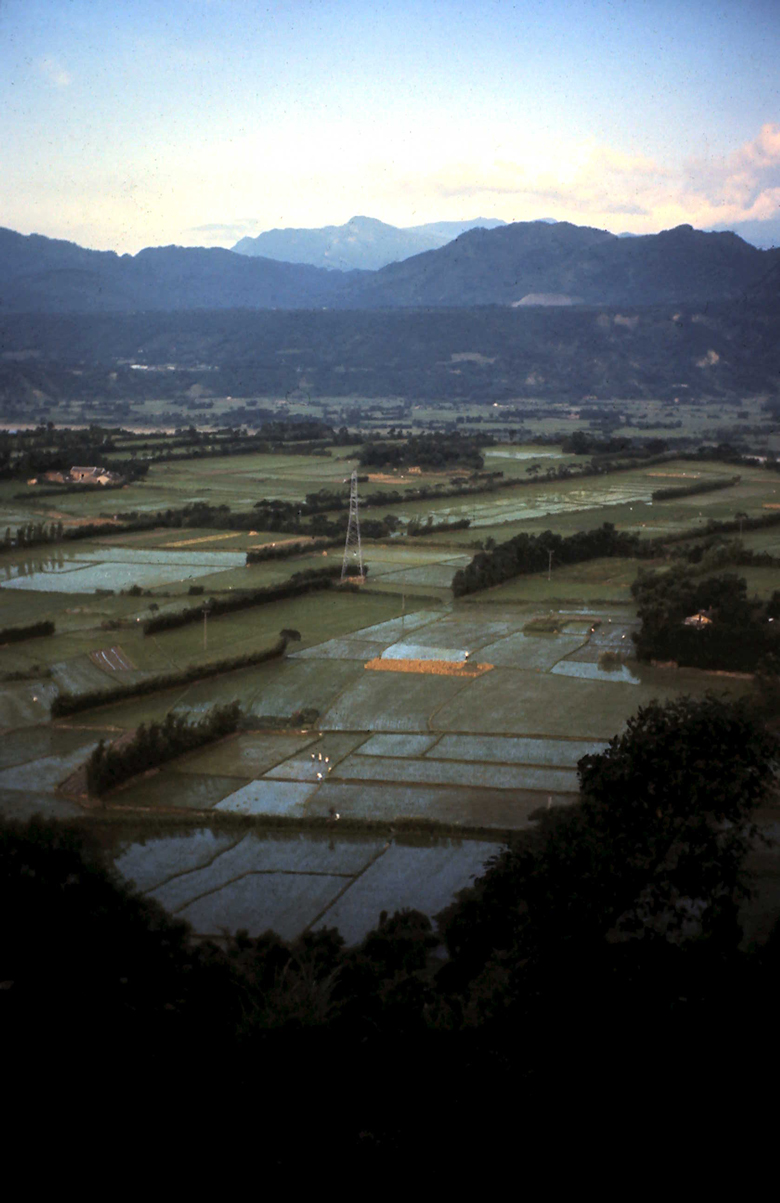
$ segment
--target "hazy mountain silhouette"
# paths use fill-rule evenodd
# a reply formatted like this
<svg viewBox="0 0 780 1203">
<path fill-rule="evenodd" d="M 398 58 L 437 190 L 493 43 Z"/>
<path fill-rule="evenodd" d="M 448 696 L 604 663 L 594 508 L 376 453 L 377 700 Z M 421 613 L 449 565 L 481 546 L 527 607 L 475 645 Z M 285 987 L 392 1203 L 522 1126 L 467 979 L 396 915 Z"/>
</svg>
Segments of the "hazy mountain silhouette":
<svg viewBox="0 0 780 1203">
<path fill-rule="evenodd" d="M 567 296 L 579 303 L 640 305 L 671 301 L 711 301 L 737 296 L 767 271 L 772 256 L 780 252 L 758 250 L 732 233 L 704 233 L 686 225 L 655 235 L 622 238 L 605 231 L 565 223 L 516 223 L 489 231 L 476 229 L 465 233 L 444 247 L 386 267 L 373 274 L 356 277 L 348 287 L 355 307 L 517 304 L 530 294 Z"/>
<path fill-rule="evenodd" d="M 88 250 L 68 242 L 33 235 L 25 237 L 7 229 L 0 229 L 0 311 L 33 312 L 102 312 L 153 309 L 167 310 L 209 308 L 310 308 L 332 303 L 337 296 L 336 283 L 348 278 L 313 266 L 288 264 L 265 259 L 250 259 L 221 248 L 148 247 L 134 256 Z"/>
<path fill-rule="evenodd" d="M 0 312 L 124 312 L 140 310 L 449 307 L 520 304 L 529 297 L 555 297 L 557 303 L 631 305 L 718 301 L 742 296 L 780 261 L 780 250 L 758 250 L 732 233 L 706 233 L 684 226 L 655 235 L 622 238 L 601 230 L 543 221 L 469 230 L 444 246 L 373 271 L 345 272 L 214 249 L 170 247 L 148 248 L 133 256 L 88 250 L 67 242 L 0 229 Z"/>
<path fill-rule="evenodd" d="M 353 269 L 374 270 L 428 250 L 439 248 L 465 231 L 478 226 L 493 228 L 506 224 L 499 220 L 478 218 L 472 221 L 438 222 L 405 228 L 399 228 L 366 216 L 355 216 L 342 226 L 329 226 L 317 229 L 272 229 L 254 237 L 244 237 L 232 248 L 235 252 L 249 256 L 259 256 L 292 263 L 307 264 L 344 271 Z"/>
</svg>

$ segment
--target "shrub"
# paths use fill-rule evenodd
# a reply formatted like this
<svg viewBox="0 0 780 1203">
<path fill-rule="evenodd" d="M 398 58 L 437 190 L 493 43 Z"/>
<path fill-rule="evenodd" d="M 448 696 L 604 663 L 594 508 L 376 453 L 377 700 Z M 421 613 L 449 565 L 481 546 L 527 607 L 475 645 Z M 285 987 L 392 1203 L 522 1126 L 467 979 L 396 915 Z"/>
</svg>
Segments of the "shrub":
<svg viewBox="0 0 780 1203">
<path fill-rule="evenodd" d="M 18 642 L 37 637 L 52 635 L 55 631 L 55 625 L 53 621 L 46 620 L 19 627 L 9 627 L 0 629 L 0 645 Z"/>
</svg>

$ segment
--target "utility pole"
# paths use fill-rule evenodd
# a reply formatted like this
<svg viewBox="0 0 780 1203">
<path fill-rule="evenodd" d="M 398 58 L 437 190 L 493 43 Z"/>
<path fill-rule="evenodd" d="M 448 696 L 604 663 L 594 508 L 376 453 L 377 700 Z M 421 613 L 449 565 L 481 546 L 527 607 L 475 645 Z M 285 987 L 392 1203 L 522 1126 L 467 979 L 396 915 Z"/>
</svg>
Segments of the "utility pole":
<svg viewBox="0 0 780 1203">
<path fill-rule="evenodd" d="M 548 581 L 552 580 L 551 579 L 551 569 L 554 552 L 551 549 L 548 553 Z"/>
<path fill-rule="evenodd" d="M 204 603 L 203 610 L 204 627 L 203 628 L 203 646 L 205 652 L 207 649 L 207 620 L 210 609 L 209 603 Z"/>
</svg>

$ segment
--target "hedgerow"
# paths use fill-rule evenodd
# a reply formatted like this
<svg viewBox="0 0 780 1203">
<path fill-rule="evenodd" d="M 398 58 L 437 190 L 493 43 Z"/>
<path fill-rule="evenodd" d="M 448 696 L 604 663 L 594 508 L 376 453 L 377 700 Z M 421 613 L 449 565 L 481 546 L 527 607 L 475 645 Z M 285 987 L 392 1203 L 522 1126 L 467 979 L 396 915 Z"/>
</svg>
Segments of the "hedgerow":
<svg viewBox="0 0 780 1203">
<path fill-rule="evenodd" d="M 237 729 L 241 716 L 240 703 L 235 702 L 215 707 L 198 722 L 191 725 L 188 714 L 176 715 L 170 711 L 163 721 L 140 725 L 131 741 L 120 747 L 107 745 L 102 739 L 87 761 L 86 770 L 88 793 L 98 796 L 136 775 L 158 766 L 182 754 L 224 737 Z"/>
</svg>

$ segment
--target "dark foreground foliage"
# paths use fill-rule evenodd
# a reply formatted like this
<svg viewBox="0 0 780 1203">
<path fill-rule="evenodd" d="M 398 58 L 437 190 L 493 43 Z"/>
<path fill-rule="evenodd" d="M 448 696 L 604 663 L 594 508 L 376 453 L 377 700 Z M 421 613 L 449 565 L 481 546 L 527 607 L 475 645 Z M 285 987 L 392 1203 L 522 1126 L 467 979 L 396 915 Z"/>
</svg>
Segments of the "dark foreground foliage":
<svg viewBox="0 0 780 1203">
<path fill-rule="evenodd" d="M 44 822 L 0 826 L 0 983 L 0 1016 L 23 1056 L 24 1075 L 6 1078 L 6 1090 L 56 1090 L 61 1083 L 93 1100 L 121 1080 L 110 1122 L 121 1105 L 151 1119 L 152 1099 L 164 1097 L 166 1124 L 175 1116 L 228 1118 L 234 1137 L 260 1140 L 266 1165 L 299 1165 L 303 1140 L 307 1153 L 348 1155 L 351 1165 L 405 1166 L 434 1148 L 457 1163 L 541 1130 L 565 1114 L 581 1129 L 596 1113 L 613 1138 L 617 1113 L 643 1131 L 650 1108 L 659 1120 L 678 1099 L 688 1126 L 715 1097 L 727 1108 L 770 1069 L 771 1035 L 759 1059 L 751 1055 L 752 1042 L 771 1032 L 777 1005 L 780 940 L 776 935 L 759 952 L 741 950 L 737 908 L 748 886 L 744 869 L 754 813 L 771 782 L 775 747 L 744 706 L 711 698 L 646 706 L 603 754 L 580 761 L 580 805 L 544 812 L 536 829 L 519 837 L 439 919 L 439 935 L 426 915 L 407 911 L 385 916 L 357 947 L 347 948 L 334 928 L 311 931 L 289 943 L 268 932 L 254 939 L 241 934 L 219 946 L 191 941 L 187 930 L 110 873 L 90 840 Z M 450 958 L 430 956 L 442 938 Z"/>
</svg>

